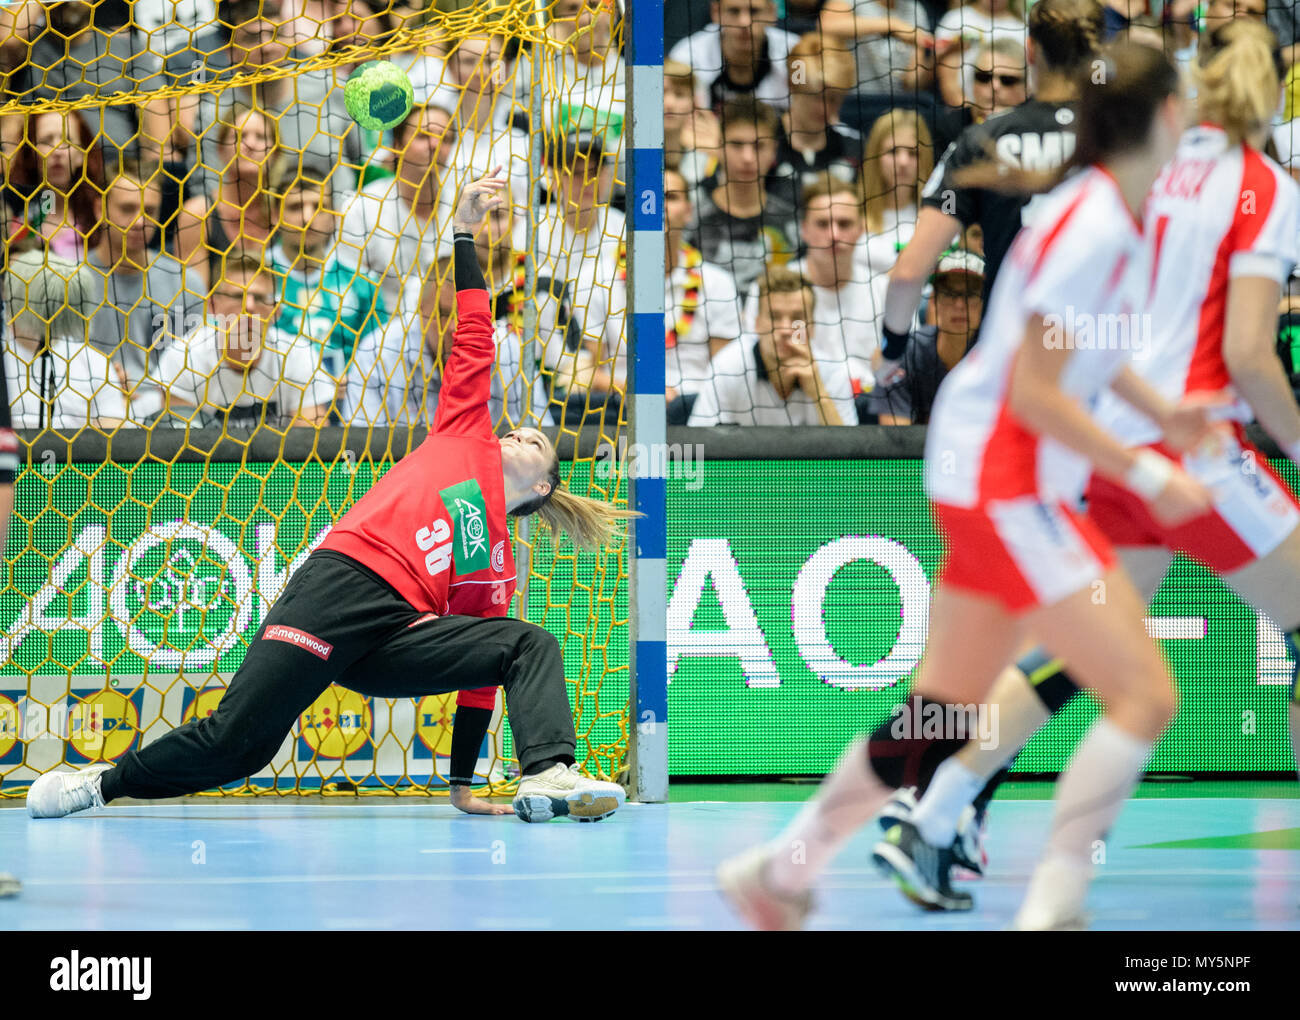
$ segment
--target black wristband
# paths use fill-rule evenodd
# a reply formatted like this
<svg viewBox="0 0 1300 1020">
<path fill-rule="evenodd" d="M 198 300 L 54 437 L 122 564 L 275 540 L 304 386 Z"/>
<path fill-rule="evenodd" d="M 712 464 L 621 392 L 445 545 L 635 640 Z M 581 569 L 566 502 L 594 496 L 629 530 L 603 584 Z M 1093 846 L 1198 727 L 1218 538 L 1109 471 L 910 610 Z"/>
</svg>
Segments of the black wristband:
<svg viewBox="0 0 1300 1020">
<path fill-rule="evenodd" d="M 454 272 L 455 286 L 458 291 L 473 289 L 487 290 L 487 284 L 478 260 L 478 253 L 473 241 L 473 235 L 457 231 L 454 235 Z"/>
<path fill-rule="evenodd" d="M 903 358 L 909 339 L 909 332 L 898 333 L 890 329 L 882 323 L 881 332 L 883 342 L 881 350 L 883 360 L 898 362 Z"/>
</svg>

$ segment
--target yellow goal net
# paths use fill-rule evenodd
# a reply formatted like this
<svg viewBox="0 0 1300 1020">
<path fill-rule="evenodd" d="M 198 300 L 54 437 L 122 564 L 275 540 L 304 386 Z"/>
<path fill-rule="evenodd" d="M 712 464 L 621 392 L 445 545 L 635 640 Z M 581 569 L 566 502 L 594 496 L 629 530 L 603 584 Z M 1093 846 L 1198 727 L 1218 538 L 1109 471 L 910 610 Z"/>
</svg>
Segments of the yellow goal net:
<svg viewBox="0 0 1300 1020">
<path fill-rule="evenodd" d="M 498 352 L 489 407 L 500 429 L 538 424 L 555 437 L 569 489 L 613 502 L 626 499 L 622 469 L 625 277 L 622 8 L 611 0 L 482 3 L 447 11 L 376 0 L 195 0 L 92 4 L 73 1 L 0 7 L 0 64 L 7 72 L 0 131 L 4 178 L 4 366 L 13 421 L 23 441 L 0 603 L 0 796 L 16 796 L 49 768 L 114 760 L 216 706 L 269 605 L 331 524 L 424 436 L 434 412 L 456 312 L 450 262 L 452 203 L 463 184 L 502 164 L 510 176 L 511 204 L 476 240 L 492 298 Z M 594 555 L 524 526 L 516 534 L 521 581 L 513 611 L 561 640 L 584 769 L 611 778 L 625 766 L 628 731 L 628 585 L 625 547 Z M 332 687 L 301 717 L 268 768 L 221 793 L 414 793 L 444 792 L 456 696 L 383 700 Z M 376 59 L 395 63 L 413 87 L 412 112 L 392 129 L 367 129 L 347 115 L 343 86 L 357 66 Z M 477 773 L 496 792 L 515 775 L 501 696 Z"/>
</svg>

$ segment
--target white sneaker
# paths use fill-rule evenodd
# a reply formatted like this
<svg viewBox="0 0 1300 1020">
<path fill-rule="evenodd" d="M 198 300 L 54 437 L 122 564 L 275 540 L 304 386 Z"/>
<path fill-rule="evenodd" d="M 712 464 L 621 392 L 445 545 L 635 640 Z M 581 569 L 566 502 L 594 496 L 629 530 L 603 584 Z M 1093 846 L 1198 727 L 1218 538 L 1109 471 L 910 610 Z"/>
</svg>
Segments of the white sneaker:
<svg viewBox="0 0 1300 1020">
<path fill-rule="evenodd" d="M 763 874 L 768 859 L 766 847 L 758 846 L 725 861 L 717 867 L 716 878 L 723 896 L 736 912 L 753 928 L 764 931 L 800 931 L 813 907 L 812 896 L 807 892 L 797 896 L 785 896 L 771 888 Z"/>
<path fill-rule="evenodd" d="M 1014 930 L 1052 931 L 1071 930 L 1086 930 L 1088 923 L 1084 908 L 1092 871 L 1090 863 L 1054 855 L 1043 860 L 1035 869 L 1025 899 L 1016 915 L 1012 926 Z"/>
<path fill-rule="evenodd" d="M 0 898 L 4 898 L 16 896 L 21 892 L 21 882 L 14 876 L 7 873 L 0 873 Z"/>
<path fill-rule="evenodd" d="M 982 878 L 987 870 L 988 856 L 985 845 L 986 819 L 981 820 L 977 825 L 975 818 L 975 807 L 968 805 L 962 812 L 957 826 L 956 839 L 953 849 L 956 865 L 953 871 L 953 877 L 961 881 L 972 881 Z"/>
<path fill-rule="evenodd" d="M 115 766 L 99 763 L 74 772 L 48 772 L 38 777 L 29 789 L 26 800 L 29 815 L 34 818 L 46 818 L 59 817 L 93 808 L 101 808 L 105 806 L 100 790 L 100 774 Z"/>
<path fill-rule="evenodd" d="M 910 821 L 918 803 L 916 796 L 917 787 L 900 787 L 891 796 L 879 813 L 878 818 L 881 829 L 887 831 L 904 821 Z"/>
<path fill-rule="evenodd" d="M 544 822 L 560 816 L 568 816 L 582 822 L 598 821 L 614 813 L 625 801 L 626 793 L 623 787 L 615 783 L 596 780 L 584 776 L 576 764 L 566 767 L 560 763 L 542 773 L 525 777 L 521 780 L 513 802 L 514 811 L 519 818 L 527 822 Z"/>
</svg>

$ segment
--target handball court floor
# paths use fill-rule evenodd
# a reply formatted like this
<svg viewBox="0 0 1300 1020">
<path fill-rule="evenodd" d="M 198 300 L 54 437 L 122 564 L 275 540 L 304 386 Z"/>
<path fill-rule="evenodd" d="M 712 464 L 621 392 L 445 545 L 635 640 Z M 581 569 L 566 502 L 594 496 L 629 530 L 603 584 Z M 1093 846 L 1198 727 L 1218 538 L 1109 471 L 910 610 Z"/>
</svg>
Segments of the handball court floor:
<svg viewBox="0 0 1300 1020">
<path fill-rule="evenodd" d="M 22 894 L 0 901 L 0 928 L 76 930 L 235 929 L 710 929 L 739 927 L 713 887 L 712 870 L 721 859 L 777 832 L 815 786 L 680 784 L 667 805 L 629 805 L 602 823 L 527 825 L 510 816 L 461 815 L 444 800 L 369 798 L 315 801 L 213 799 L 161 805 L 128 804 L 61 820 L 31 820 L 14 800 L 0 810 L 0 868 L 22 879 Z M 1300 929 L 1300 790 L 1295 783 L 1145 783 L 1111 834 L 1089 903 L 1094 929 Z M 811 929 L 912 928 L 991 930 L 1008 926 L 1051 820 L 1050 784 L 1016 783 L 1006 785 L 990 813 L 988 877 L 969 884 L 977 899 L 973 912 L 926 915 L 910 905 L 877 875 L 868 856 L 879 831 L 874 823 L 857 836 L 820 883 Z"/>
</svg>

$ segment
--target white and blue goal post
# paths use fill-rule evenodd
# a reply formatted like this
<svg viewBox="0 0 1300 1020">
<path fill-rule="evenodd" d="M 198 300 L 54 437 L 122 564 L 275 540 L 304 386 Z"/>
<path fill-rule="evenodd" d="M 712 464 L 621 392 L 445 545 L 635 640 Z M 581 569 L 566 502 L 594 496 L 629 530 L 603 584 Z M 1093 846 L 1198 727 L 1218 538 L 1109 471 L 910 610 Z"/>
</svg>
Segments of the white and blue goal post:
<svg viewBox="0 0 1300 1020">
<path fill-rule="evenodd" d="M 666 457 L 635 454 L 666 449 L 665 356 L 664 329 L 663 108 L 664 0 L 638 0 L 627 4 L 627 137 L 628 313 L 627 317 L 630 412 L 629 506 L 645 515 L 633 521 L 629 530 L 631 603 L 629 616 L 630 636 L 629 769 L 632 800 L 660 803 L 668 798 L 668 767 L 666 612 Z"/>
</svg>

